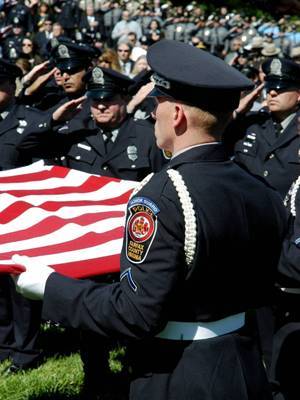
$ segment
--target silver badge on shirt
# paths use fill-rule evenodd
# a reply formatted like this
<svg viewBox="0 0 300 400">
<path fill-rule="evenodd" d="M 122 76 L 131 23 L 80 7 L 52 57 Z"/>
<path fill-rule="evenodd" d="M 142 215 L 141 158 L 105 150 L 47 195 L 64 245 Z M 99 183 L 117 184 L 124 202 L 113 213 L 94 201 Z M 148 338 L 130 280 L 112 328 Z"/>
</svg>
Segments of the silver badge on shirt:
<svg viewBox="0 0 300 400">
<path fill-rule="evenodd" d="M 137 147 L 133 145 L 134 146 L 128 146 L 127 149 L 127 154 L 128 158 L 132 161 L 135 161 L 138 157 L 137 151 Z"/>
</svg>

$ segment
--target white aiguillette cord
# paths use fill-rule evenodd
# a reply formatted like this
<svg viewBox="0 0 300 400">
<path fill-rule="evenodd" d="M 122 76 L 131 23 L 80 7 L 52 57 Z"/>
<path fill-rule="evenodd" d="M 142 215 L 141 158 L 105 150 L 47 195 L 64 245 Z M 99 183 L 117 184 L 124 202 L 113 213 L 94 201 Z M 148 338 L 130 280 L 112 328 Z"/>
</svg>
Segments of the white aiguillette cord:
<svg viewBox="0 0 300 400">
<path fill-rule="evenodd" d="M 300 175 L 297 180 L 294 182 L 289 191 L 289 192 L 284 201 L 284 205 L 287 206 L 289 198 L 290 198 L 290 209 L 291 213 L 295 218 L 296 216 L 296 207 L 295 203 L 296 201 L 296 197 L 298 190 L 300 186 Z"/>
</svg>

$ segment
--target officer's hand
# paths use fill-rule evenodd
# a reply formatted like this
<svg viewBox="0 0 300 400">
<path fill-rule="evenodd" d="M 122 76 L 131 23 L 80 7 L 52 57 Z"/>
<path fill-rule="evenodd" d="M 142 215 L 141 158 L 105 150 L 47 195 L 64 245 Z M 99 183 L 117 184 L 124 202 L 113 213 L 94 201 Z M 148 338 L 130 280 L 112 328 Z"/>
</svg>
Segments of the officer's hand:
<svg viewBox="0 0 300 400">
<path fill-rule="evenodd" d="M 27 270 L 19 275 L 11 275 L 15 283 L 17 292 L 18 292 L 27 298 L 33 300 L 39 300 L 43 299 L 46 283 L 47 280 L 50 274 L 54 272 L 54 269 L 46 265 L 41 264 L 27 256 L 13 255 L 12 260 L 15 264 L 22 265 Z"/>
<path fill-rule="evenodd" d="M 32 70 L 25 75 L 24 76 L 22 79 L 22 83 L 28 86 L 30 84 L 40 75 L 46 72 L 49 61 L 45 61 L 45 62 L 39 64 L 32 68 Z"/>
<path fill-rule="evenodd" d="M 154 87 L 154 82 L 149 82 L 141 87 L 136 94 L 135 94 L 127 105 L 127 113 L 132 113 L 138 106 L 148 95 L 152 90 Z"/>
<path fill-rule="evenodd" d="M 45 74 L 39 76 L 30 86 L 26 88 L 25 93 L 27 95 L 31 95 L 35 93 L 37 91 L 54 75 L 55 69 L 54 67 L 53 69 Z"/>
<path fill-rule="evenodd" d="M 241 98 L 238 108 L 235 111 L 236 114 L 243 114 L 249 111 L 252 107 L 254 102 L 260 95 L 264 87 L 264 83 L 262 83 L 250 93 L 247 95 Z"/>
<path fill-rule="evenodd" d="M 55 122 L 63 122 L 72 119 L 76 114 L 80 112 L 82 108 L 81 105 L 86 99 L 86 96 L 82 96 L 82 97 L 75 99 L 65 103 L 56 110 L 52 115 L 52 120 Z"/>
</svg>

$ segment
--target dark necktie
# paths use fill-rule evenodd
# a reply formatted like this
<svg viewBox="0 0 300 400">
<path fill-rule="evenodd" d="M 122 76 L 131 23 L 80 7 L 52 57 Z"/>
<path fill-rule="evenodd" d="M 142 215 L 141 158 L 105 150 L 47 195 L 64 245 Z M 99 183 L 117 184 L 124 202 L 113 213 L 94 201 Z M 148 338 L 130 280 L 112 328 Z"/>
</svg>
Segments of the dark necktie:
<svg viewBox="0 0 300 400">
<path fill-rule="evenodd" d="M 105 150 L 105 151 L 107 154 L 110 150 L 113 144 L 112 137 L 113 136 L 111 131 L 103 131 L 102 133 L 104 142 Z"/>
<path fill-rule="evenodd" d="M 282 126 L 281 123 L 277 122 L 274 122 L 273 124 L 274 126 L 276 139 L 277 138 L 280 136 L 282 130 Z"/>
</svg>

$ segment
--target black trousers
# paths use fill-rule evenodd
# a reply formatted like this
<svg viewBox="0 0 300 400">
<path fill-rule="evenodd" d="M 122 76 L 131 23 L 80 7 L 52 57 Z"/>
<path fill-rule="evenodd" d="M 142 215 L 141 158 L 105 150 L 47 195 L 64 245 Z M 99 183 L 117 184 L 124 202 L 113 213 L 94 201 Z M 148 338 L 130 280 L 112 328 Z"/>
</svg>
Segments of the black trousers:
<svg viewBox="0 0 300 400">
<path fill-rule="evenodd" d="M 9 275 L 0 275 L 0 360 L 10 357 L 15 364 L 21 367 L 26 367 L 35 363 L 41 355 L 41 351 L 37 345 L 40 330 L 41 316 L 41 309 L 42 303 L 38 301 L 32 301 L 27 299 L 16 292 L 14 283 Z"/>
<path fill-rule="evenodd" d="M 124 400 L 128 399 L 129 385 L 127 358 L 123 356 L 121 361 L 122 369 L 120 372 L 113 372 L 109 364 L 110 352 L 122 345 L 118 340 L 105 337 L 89 331 L 80 331 L 80 353 L 83 364 L 84 372 L 84 388 L 82 398 L 85 400 L 95 399 L 97 395 L 102 399 L 117 400 Z M 119 280 L 119 274 L 111 274 L 103 276 L 95 276 L 88 279 L 98 283 L 109 284 Z"/>
<path fill-rule="evenodd" d="M 130 389 L 130 400 L 196 400 L 271 400 L 272 396 L 266 374 L 261 359 L 260 352 L 252 339 L 240 333 L 235 333 L 208 339 L 194 341 L 154 340 L 133 345 L 130 350 L 133 373 Z"/>
</svg>

